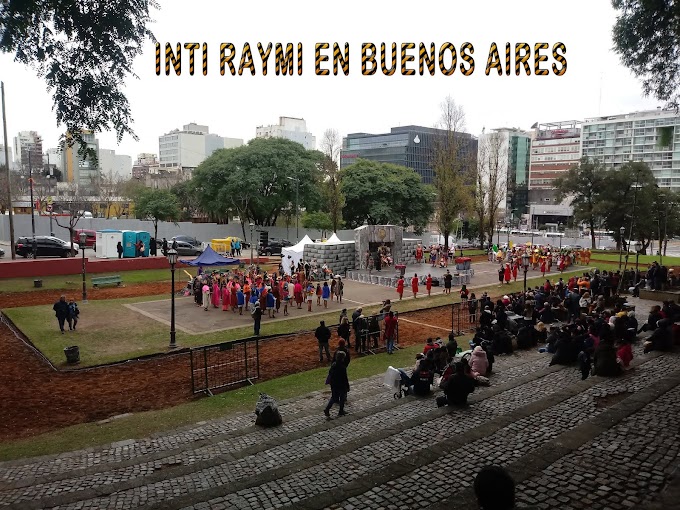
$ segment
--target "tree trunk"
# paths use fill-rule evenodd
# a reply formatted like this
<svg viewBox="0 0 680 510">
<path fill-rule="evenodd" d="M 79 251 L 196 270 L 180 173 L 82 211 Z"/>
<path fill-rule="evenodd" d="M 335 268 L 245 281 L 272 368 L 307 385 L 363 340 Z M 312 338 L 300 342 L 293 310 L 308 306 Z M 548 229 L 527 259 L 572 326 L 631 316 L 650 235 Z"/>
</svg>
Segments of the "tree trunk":
<svg viewBox="0 0 680 510">
<path fill-rule="evenodd" d="M 594 225 L 594 221 L 591 219 L 589 222 L 591 238 L 591 249 L 594 250 L 596 249 L 596 242 Z"/>
<path fill-rule="evenodd" d="M 444 236 L 444 243 L 445 253 L 448 254 L 449 247 L 448 244 L 448 238 L 450 233 L 448 230 L 444 230 L 442 233 Z"/>
<path fill-rule="evenodd" d="M 154 242 L 156 242 L 158 237 L 157 234 L 157 226 L 158 220 L 156 219 L 155 218 L 153 222 L 154 224 Z M 150 247 L 148 247 L 149 252 L 150 254 Z"/>
</svg>

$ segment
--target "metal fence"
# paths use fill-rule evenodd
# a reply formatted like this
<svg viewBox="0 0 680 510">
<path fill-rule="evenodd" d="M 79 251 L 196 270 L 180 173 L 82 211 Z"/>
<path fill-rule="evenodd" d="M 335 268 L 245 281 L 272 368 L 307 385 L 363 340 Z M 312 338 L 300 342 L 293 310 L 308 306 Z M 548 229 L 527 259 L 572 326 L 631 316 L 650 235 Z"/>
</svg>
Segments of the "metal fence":
<svg viewBox="0 0 680 510">
<path fill-rule="evenodd" d="M 365 317 L 363 324 L 358 330 L 359 336 L 362 346 L 362 352 L 370 354 L 375 354 L 387 350 L 387 340 L 385 334 L 385 326 L 384 319 L 388 314 L 378 314 L 371 316 Z M 394 346 L 396 351 L 399 347 L 399 324 L 397 320 L 395 331 Z M 355 336 L 354 341 L 357 342 L 356 334 L 357 330 L 355 329 Z"/>
<path fill-rule="evenodd" d="M 478 325 L 481 311 L 479 300 L 475 299 L 452 304 L 451 315 L 451 326 L 452 330 L 457 335 L 474 332 Z"/>
<path fill-rule="evenodd" d="M 259 354 L 259 339 L 256 337 L 195 348 L 190 350 L 192 393 L 206 393 L 212 396 L 212 391 L 229 386 L 247 382 L 251 384 L 260 377 Z"/>
</svg>

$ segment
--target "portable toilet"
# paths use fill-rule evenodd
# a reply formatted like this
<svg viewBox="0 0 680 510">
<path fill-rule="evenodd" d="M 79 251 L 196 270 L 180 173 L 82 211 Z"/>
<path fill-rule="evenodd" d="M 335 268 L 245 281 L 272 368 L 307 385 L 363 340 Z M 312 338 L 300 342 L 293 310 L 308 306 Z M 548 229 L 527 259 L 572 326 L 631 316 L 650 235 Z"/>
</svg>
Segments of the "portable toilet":
<svg viewBox="0 0 680 510">
<path fill-rule="evenodd" d="M 123 246 L 124 250 L 123 255 L 126 258 L 136 258 L 136 247 L 135 245 L 137 241 L 137 232 L 133 231 L 122 231 Z"/>
<path fill-rule="evenodd" d="M 140 241 L 144 244 L 145 248 L 145 250 L 144 255 L 148 257 L 150 254 L 150 241 L 151 237 L 149 232 L 144 231 L 137 231 L 136 234 L 136 241 L 134 242 Z"/>
<path fill-rule="evenodd" d="M 96 256 L 102 258 L 118 258 L 117 246 L 118 242 L 123 242 L 123 231 L 112 229 L 105 229 L 96 232 Z"/>
</svg>

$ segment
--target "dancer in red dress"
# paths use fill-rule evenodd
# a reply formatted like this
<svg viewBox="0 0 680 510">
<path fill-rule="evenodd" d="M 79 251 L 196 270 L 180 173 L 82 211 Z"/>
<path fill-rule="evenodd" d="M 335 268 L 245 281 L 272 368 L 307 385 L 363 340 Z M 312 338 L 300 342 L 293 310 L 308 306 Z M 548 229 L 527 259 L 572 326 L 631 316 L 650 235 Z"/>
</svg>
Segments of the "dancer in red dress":
<svg viewBox="0 0 680 510">
<path fill-rule="evenodd" d="M 404 289 L 404 282 L 405 284 L 403 277 L 400 277 L 397 283 L 397 287 L 396 289 L 399 296 L 399 300 L 402 300 Z"/>
<path fill-rule="evenodd" d="M 432 278 L 430 274 L 429 273 L 426 279 L 426 288 L 428 296 L 432 295 L 431 294 L 432 282 Z"/>
<path fill-rule="evenodd" d="M 508 264 L 507 262 L 505 267 L 504 274 L 504 279 L 506 284 L 508 284 L 510 283 L 511 275 L 511 270 L 509 262 Z"/>
<path fill-rule="evenodd" d="M 418 288 L 419 281 L 418 280 L 417 274 L 415 274 L 411 281 L 411 285 L 414 299 L 415 298 L 417 298 Z"/>
</svg>

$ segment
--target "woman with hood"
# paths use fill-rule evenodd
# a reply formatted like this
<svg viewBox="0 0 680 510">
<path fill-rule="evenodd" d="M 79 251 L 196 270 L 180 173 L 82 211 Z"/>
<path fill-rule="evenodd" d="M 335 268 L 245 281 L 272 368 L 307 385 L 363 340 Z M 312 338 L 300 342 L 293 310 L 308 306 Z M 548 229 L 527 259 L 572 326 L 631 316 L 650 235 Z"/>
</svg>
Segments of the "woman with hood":
<svg viewBox="0 0 680 510">
<path fill-rule="evenodd" d="M 486 377 L 488 370 L 488 361 L 486 353 L 481 346 L 476 346 L 473 351 L 471 356 L 470 363 L 470 367 L 475 379 L 477 379 L 481 376 Z"/>
</svg>

